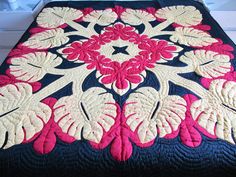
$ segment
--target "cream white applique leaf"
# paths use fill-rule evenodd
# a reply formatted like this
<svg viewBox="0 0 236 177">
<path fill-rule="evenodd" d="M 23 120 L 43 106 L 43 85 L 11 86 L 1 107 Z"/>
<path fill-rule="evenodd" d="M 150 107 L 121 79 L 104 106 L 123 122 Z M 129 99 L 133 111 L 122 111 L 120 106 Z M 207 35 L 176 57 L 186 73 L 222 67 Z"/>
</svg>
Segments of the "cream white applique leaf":
<svg viewBox="0 0 236 177">
<path fill-rule="evenodd" d="M 82 137 L 86 139 L 94 142 L 99 143 L 103 135 L 103 131 L 109 131 L 111 127 L 115 122 L 116 114 L 117 116 L 115 102 L 111 94 L 106 92 L 104 89 L 98 88 L 91 88 L 85 92 L 82 96 L 78 96 L 74 95 L 61 98 L 54 107 L 55 109 L 54 116 L 55 114 L 55 120 L 62 129 L 63 132 L 67 133 L 72 136 L 79 141 Z"/>
<path fill-rule="evenodd" d="M 56 47 L 60 46 L 67 43 L 69 40 L 69 39 L 65 34 L 63 30 L 64 29 L 51 29 L 53 30 L 49 30 L 39 33 L 35 34 L 31 37 L 25 42 L 22 44 L 25 46 L 30 47 L 28 48 L 44 49 Z"/>
<path fill-rule="evenodd" d="M 173 23 L 176 23 L 180 25 L 188 27 L 190 26 L 194 26 L 200 24 L 202 20 L 202 15 L 199 10 L 192 6 L 172 6 L 170 7 L 166 7 L 158 10 L 155 15 L 159 18 L 167 20 Z"/>
<path fill-rule="evenodd" d="M 126 9 L 126 11 L 122 13 L 121 18 L 122 21 L 131 25 L 139 25 L 143 23 L 148 22 L 155 21 L 156 19 L 153 15 L 142 10 L 136 10 L 130 9 Z"/>
<path fill-rule="evenodd" d="M 68 22 L 78 19 L 83 16 L 83 13 L 79 10 L 67 7 L 55 7 L 51 8 L 45 8 L 39 15 L 37 19 L 37 23 L 42 27 L 49 28 L 56 28 Z"/>
<path fill-rule="evenodd" d="M 155 120 L 144 120 L 141 124 L 139 128 L 138 127 L 138 132 L 137 132 L 141 143 L 147 143 L 155 139 L 156 138 L 158 133 L 157 132 L 157 122 L 156 124 Z"/>
<path fill-rule="evenodd" d="M 219 54 L 215 52 L 211 51 L 201 50 L 198 50 L 194 51 L 187 52 L 180 58 L 180 62 L 181 61 L 188 64 L 188 65 L 192 65 L 194 69 L 193 70 L 198 74 L 206 78 L 214 78 L 225 75 L 226 73 L 230 71 L 231 67 L 230 58 L 228 55 Z"/>
<path fill-rule="evenodd" d="M 31 53 L 24 55 L 20 57 L 12 58 L 11 61 L 10 69 L 10 73 L 14 76 L 19 80 L 30 82 L 35 82 L 41 80 L 49 70 L 61 64 L 62 60 L 62 59 L 55 54 L 44 52 L 37 52 L 35 53 Z"/>
<path fill-rule="evenodd" d="M 203 31 L 197 29 L 191 28 L 177 27 L 175 31 L 170 38 L 170 40 L 176 43 L 178 42 L 180 44 L 188 46 L 201 47 L 210 45 L 213 43 L 217 42 L 217 40 L 213 38 L 207 33 Z"/>
<path fill-rule="evenodd" d="M 93 11 L 89 14 L 84 17 L 83 19 L 85 22 L 89 22 L 98 24 L 102 26 L 105 26 L 110 24 L 114 22 L 115 22 L 118 17 L 116 13 L 111 10 L 113 9 L 108 9 L 104 10 L 97 10 Z"/>
<path fill-rule="evenodd" d="M 159 92 L 152 88 L 139 88 L 136 92 L 131 94 L 126 102 L 127 104 L 125 111 L 126 118 L 128 118 L 126 122 L 133 132 L 138 128 L 138 135 L 141 143 L 146 143 L 151 141 L 155 139 L 159 129 L 159 136 L 162 137 L 173 132 L 173 131 L 177 130 L 180 124 L 185 117 L 186 107 L 186 101 L 182 98 L 178 96 L 168 96 L 163 99 Z"/>
<path fill-rule="evenodd" d="M 32 88 L 29 84 L 23 83 L 17 83 L 13 85 L 10 84 L 0 88 L 0 147 L 4 146 L 4 142 L 7 142 L 3 148 L 8 148 L 14 145 L 22 143 L 24 139 L 28 140 L 34 136 L 37 133 L 42 130 L 44 124 L 48 122 L 48 121 L 51 116 L 51 109 L 46 105 L 42 103 L 36 103 L 30 104 L 30 100 L 32 96 Z"/>
<path fill-rule="evenodd" d="M 223 79 L 218 79 L 213 81 L 212 80 L 209 91 L 210 92 L 209 97 L 205 98 L 199 100 L 194 102 L 191 107 L 191 113 L 194 119 L 198 122 L 200 126 L 207 130 L 210 134 L 215 135 L 219 138 L 227 141 L 235 145 L 236 131 L 236 83 L 232 81 L 228 81 Z"/>
</svg>

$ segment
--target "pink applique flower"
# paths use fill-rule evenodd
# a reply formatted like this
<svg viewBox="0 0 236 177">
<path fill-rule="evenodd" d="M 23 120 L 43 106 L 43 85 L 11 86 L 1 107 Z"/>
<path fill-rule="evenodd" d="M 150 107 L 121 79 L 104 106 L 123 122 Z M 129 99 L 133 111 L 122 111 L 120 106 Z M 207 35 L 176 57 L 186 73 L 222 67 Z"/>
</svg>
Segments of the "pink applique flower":
<svg viewBox="0 0 236 177">
<path fill-rule="evenodd" d="M 135 32 L 135 28 L 130 26 L 126 26 L 122 24 L 115 24 L 114 26 L 110 27 L 106 27 L 105 29 L 106 33 L 105 31 L 104 35 L 109 37 L 110 39 L 115 40 L 116 40 L 120 38 L 123 40 L 129 40 L 132 36 L 136 34 Z"/>
<path fill-rule="evenodd" d="M 134 33 L 136 34 L 134 34 L 130 37 L 129 41 L 132 42 L 136 44 L 146 43 L 150 41 L 150 38 L 146 35 L 141 35 Z"/>
<path fill-rule="evenodd" d="M 95 35 L 91 36 L 91 39 L 89 40 L 90 44 L 97 45 L 103 45 L 107 43 L 111 42 L 111 39 L 107 36 L 103 34 L 101 34 L 97 36 Z"/>
<path fill-rule="evenodd" d="M 86 60 L 87 65 L 88 64 L 87 68 L 89 69 L 93 69 L 96 68 L 94 69 L 101 71 L 104 66 L 108 65 L 109 62 L 110 64 L 111 60 L 110 59 L 105 57 L 106 56 L 100 55 L 99 56 Z"/>
<path fill-rule="evenodd" d="M 172 46 L 168 45 L 168 42 L 163 40 L 159 41 L 151 40 L 149 42 L 140 44 L 139 47 L 139 48 L 143 50 L 143 51 L 140 52 L 140 54 L 146 56 L 150 56 L 152 60 L 157 61 L 161 59 L 162 57 L 168 60 L 168 59 L 172 59 L 174 55 L 172 54 L 178 49 L 174 46 Z"/>
<path fill-rule="evenodd" d="M 73 42 L 69 47 L 62 50 L 62 53 L 67 55 L 67 59 L 73 61 L 80 60 L 84 61 L 90 58 L 95 57 L 99 55 L 99 52 L 97 51 L 96 50 L 100 48 L 99 45 L 91 45 L 91 43 L 87 42 Z"/>
<path fill-rule="evenodd" d="M 155 60 L 152 60 L 145 56 L 136 56 L 136 57 L 130 60 L 134 66 L 138 68 L 143 71 L 144 70 L 148 68 L 154 68 L 155 66 Z"/>
<path fill-rule="evenodd" d="M 111 67 L 107 68 L 102 68 L 102 70 L 100 71 L 103 76 L 102 80 L 100 81 L 104 84 L 110 84 L 114 82 L 117 88 L 120 89 L 124 89 L 128 87 L 128 83 L 130 82 L 136 84 L 138 84 L 142 80 L 140 75 L 140 69 L 135 68 L 130 65 L 130 62 L 124 62 L 121 64 L 118 62 L 114 62 L 109 65 Z"/>
</svg>

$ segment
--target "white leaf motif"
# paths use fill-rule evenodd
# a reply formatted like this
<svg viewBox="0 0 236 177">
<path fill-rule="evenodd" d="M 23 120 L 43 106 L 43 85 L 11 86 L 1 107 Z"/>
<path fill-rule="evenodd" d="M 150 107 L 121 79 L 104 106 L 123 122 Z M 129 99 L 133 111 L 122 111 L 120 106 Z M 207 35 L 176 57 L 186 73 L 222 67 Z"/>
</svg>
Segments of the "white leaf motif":
<svg viewBox="0 0 236 177">
<path fill-rule="evenodd" d="M 115 122 L 114 120 L 116 117 L 116 109 L 115 102 L 111 94 L 106 92 L 104 89 L 98 88 L 91 88 L 85 92 L 82 96 L 78 96 L 74 95 L 61 98 L 56 104 L 54 113 L 55 115 L 55 120 L 62 129 L 63 132 L 67 133 L 71 136 L 78 140 L 80 140 L 83 134 L 83 138 L 98 143 L 100 142 L 103 135 L 103 131 L 109 131 L 111 127 Z"/>
<path fill-rule="evenodd" d="M 155 139 L 157 135 L 157 128 L 159 131 L 159 136 L 162 137 L 178 129 L 180 124 L 185 117 L 186 107 L 186 101 L 182 98 L 178 96 L 168 96 L 163 99 L 161 94 L 152 88 L 140 88 L 134 93 L 130 95 L 127 101 L 127 105 L 125 110 L 125 114 L 127 118 L 127 123 L 133 132 L 138 128 L 138 134 L 139 138 L 142 143 L 146 143 L 151 141 Z"/>
<path fill-rule="evenodd" d="M 30 82 L 35 82 L 41 80 L 49 70 L 61 64 L 62 60 L 62 59 L 55 54 L 43 52 L 38 52 L 34 53 L 31 53 L 24 55 L 20 57 L 13 58 L 11 59 L 10 72 L 13 75 L 19 80 Z"/>
<path fill-rule="evenodd" d="M 191 107 L 191 113 L 194 119 L 198 122 L 200 126 L 207 130 L 210 134 L 215 135 L 220 139 L 225 140 L 235 145 L 236 131 L 236 83 L 232 81 L 228 81 L 223 79 L 218 79 L 213 81 L 212 81 L 209 89 L 210 93 L 208 98 L 203 98 L 194 102 Z"/>
<path fill-rule="evenodd" d="M 226 73 L 230 71 L 231 68 L 230 57 L 226 55 L 219 54 L 215 52 L 203 50 L 198 50 L 194 51 L 186 52 L 182 57 L 181 55 L 180 61 L 181 61 L 188 64 L 193 66 L 195 72 L 201 76 L 202 76 L 206 78 L 214 78 L 225 75 Z"/>
<path fill-rule="evenodd" d="M 37 19 L 37 23 L 42 27 L 49 28 L 56 28 L 68 22 L 78 19 L 83 16 L 83 13 L 79 10 L 67 7 L 55 7 L 51 8 L 45 8 L 39 15 Z"/>
<path fill-rule="evenodd" d="M 22 44 L 25 46 L 30 47 L 28 48 L 44 49 L 56 47 L 60 46 L 67 43 L 69 40 L 69 39 L 65 34 L 63 30 L 64 29 L 51 29 L 53 30 L 49 30 L 39 33 L 35 34 L 31 37 L 25 42 Z"/>
<path fill-rule="evenodd" d="M 116 13 L 111 10 L 113 9 L 107 9 L 105 10 L 97 10 L 93 11 L 84 17 L 83 19 L 85 22 L 89 22 L 96 23 L 102 26 L 105 26 L 110 24 L 116 21 L 117 17 L 118 17 Z"/>
<path fill-rule="evenodd" d="M 172 6 L 170 7 L 166 7 L 158 10 L 155 15 L 159 18 L 164 19 L 173 23 L 176 23 L 180 25 L 188 27 L 190 26 L 194 26 L 200 24 L 202 20 L 202 15 L 199 10 L 192 6 Z"/>
<path fill-rule="evenodd" d="M 203 31 L 197 29 L 191 28 L 177 27 L 173 33 L 173 34 L 170 38 L 170 40 L 174 42 L 178 42 L 180 44 L 188 46 L 201 47 L 210 45 L 213 43 L 217 42 L 217 40 L 213 38 L 207 33 Z"/>
<path fill-rule="evenodd" d="M 131 25 L 139 25 L 143 23 L 148 22 L 155 21 L 156 19 L 153 15 L 149 13 L 142 10 L 136 10 L 130 9 L 126 9 L 126 11 L 122 13 L 121 17 L 122 21 Z"/>
<path fill-rule="evenodd" d="M 10 84 L 0 88 L 0 147 L 4 146 L 4 142 L 7 142 L 4 148 L 8 148 L 14 145 L 22 143 L 24 139 L 28 140 L 34 136 L 37 133 L 42 130 L 45 123 L 47 123 L 51 115 L 51 109 L 46 105 L 42 103 L 36 103 L 30 104 L 29 102 L 31 98 L 32 94 L 32 88 L 29 84 L 23 83 L 17 83 L 13 85 Z M 6 138 L 6 133 L 8 134 L 7 139 Z"/>
</svg>

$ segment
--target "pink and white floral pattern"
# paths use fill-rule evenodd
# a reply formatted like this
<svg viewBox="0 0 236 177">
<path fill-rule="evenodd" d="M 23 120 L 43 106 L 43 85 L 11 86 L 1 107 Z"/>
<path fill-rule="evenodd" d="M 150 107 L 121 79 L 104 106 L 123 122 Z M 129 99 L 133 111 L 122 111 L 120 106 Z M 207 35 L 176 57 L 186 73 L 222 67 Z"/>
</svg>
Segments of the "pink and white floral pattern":
<svg viewBox="0 0 236 177">
<path fill-rule="evenodd" d="M 108 87 L 112 87 L 117 93 L 122 95 L 126 93 L 129 89 L 129 85 L 131 84 L 133 89 L 135 87 L 143 81 L 142 73 L 145 72 L 145 66 L 139 67 L 138 62 L 133 62 L 142 58 L 144 66 L 146 63 L 145 61 L 149 61 L 148 66 L 160 62 L 167 60 L 171 60 L 178 55 L 182 48 L 171 43 L 167 41 L 163 40 L 150 39 L 147 35 L 141 35 L 136 31 L 134 27 L 122 24 L 123 23 L 118 23 L 111 26 L 105 27 L 103 32 L 98 35 L 94 35 L 89 39 L 83 42 L 74 42 L 59 50 L 59 51 L 67 60 L 76 62 L 77 63 L 84 63 L 89 64 L 87 68 L 90 69 L 94 69 L 91 66 L 91 62 L 95 64 L 92 65 L 98 66 L 96 69 L 101 78 L 100 79 L 101 83 Z M 116 55 L 112 55 L 113 50 L 111 46 L 119 46 L 117 47 L 127 46 L 127 51 L 129 55 L 124 54 Z"/>
<path fill-rule="evenodd" d="M 0 75 L 0 145 L 8 144 L 2 148 L 8 148 L 16 144 L 34 142 L 33 147 L 37 153 L 44 154 L 50 153 L 56 145 L 56 137 L 67 143 L 71 143 L 77 140 L 86 139 L 95 149 L 104 149 L 110 145 L 110 152 L 117 161 L 125 161 L 131 157 L 134 145 L 144 148 L 152 146 L 156 138 L 174 139 L 178 136 L 184 145 L 194 148 L 203 143 L 202 134 L 214 140 L 219 138 L 235 145 L 236 133 L 236 76 L 232 62 L 235 57 L 233 52 L 234 48 L 211 36 L 211 26 L 204 24 L 201 12 L 193 6 L 175 6 L 158 9 L 151 8 L 143 9 L 128 9 L 118 6 L 102 10 L 94 10 L 90 8 L 82 10 L 64 7 L 45 8 L 37 19 L 38 26 L 32 29 L 30 38 L 16 47 L 9 55 L 8 63 L 9 67 L 5 75 Z M 52 95 L 69 85 L 72 85 L 72 94 L 63 96 L 57 100 Z M 185 91 L 180 93 L 169 94 L 174 90 L 170 83 L 182 87 Z M 61 76 L 47 85 L 42 80 L 51 75 Z M 190 73 L 196 77 L 196 81 L 181 76 Z M 88 89 L 84 87 L 85 80 L 93 85 Z M 145 83 L 148 79 L 151 72 L 153 76 L 149 84 Z M 63 63 L 69 63 L 70 67 L 63 68 Z M 96 72 L 96 78 L 92 78 L 91 72 Z M 4 137 L 7 131 L 10 138 Z M 95 26 L 100 26 L 101 30 L 97 30 Z M 74 30 L 67 31 L 68 26 Z M 186 95 L 186 90 L 192 92 Z M 166 29 L 175 29 L 170 32 Z M 87 25 L 80 23 L 85 21 Z"/>
</svg>

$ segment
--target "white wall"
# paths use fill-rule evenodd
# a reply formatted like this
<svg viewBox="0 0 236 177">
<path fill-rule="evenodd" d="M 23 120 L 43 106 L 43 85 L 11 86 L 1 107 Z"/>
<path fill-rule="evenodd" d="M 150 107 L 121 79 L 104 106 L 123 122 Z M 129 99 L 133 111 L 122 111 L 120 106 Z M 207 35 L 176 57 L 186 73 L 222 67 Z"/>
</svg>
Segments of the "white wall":
<svg viewBox="0 0 236 177">
<path fill-rule="evenodd" d="M 204 1 L 211 10 L 218 10 L 231 11 L 235 11 L 236 9 L 236 0 L 204 0 Z"/>
</svg>

